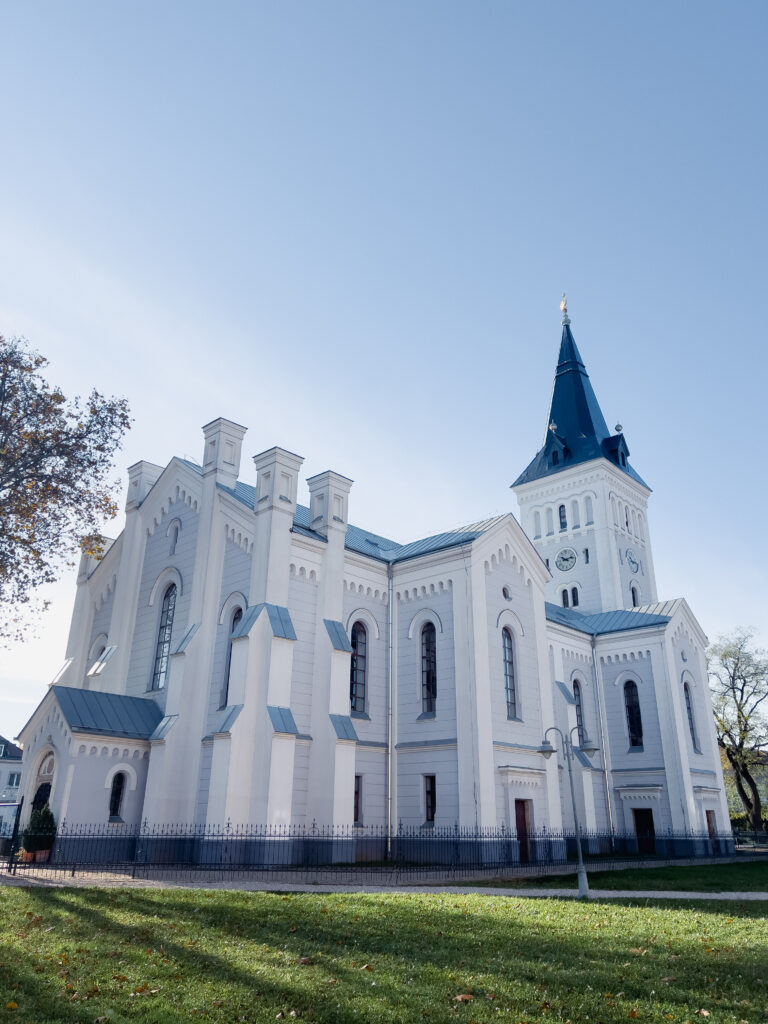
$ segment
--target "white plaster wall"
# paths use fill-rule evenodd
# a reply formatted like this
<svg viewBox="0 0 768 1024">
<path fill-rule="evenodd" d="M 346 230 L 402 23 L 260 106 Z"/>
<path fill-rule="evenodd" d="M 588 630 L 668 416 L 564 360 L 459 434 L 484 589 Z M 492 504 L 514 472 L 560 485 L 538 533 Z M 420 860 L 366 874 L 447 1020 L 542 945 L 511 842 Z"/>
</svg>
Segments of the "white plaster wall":
<svg viewBox="0 0 768 1024">
<path fill-rule="evenodd" d="M 384 826 L 386 822 L 386 749 L 379 747 L 375 748 L 358 745 L 356 749 L 355 774 L 362 776 L 362 824 L 368 826 Z"/>
<path fill-rule="evenodd" d="M 424 775 L 433 773 L 436 777 L 436 809 L 434 827 L 453 827 L 459 820 L 457 748 L 438 747 L 413 749 L 399 747 L 398 752 L 398 810 L 394 825 L 401 823 L 405 826 L 419 826 L 424 824 Z"/>
<path fill-rule="evenodd" d="M 180 573 L 183 583 L 182 593 L 177 595 L 172 636 L 172 650 L 179 641 L 187 628 L 197 534 L 198 515 L 184 501 L 175 501 L 147 541 L 137 601 L 137 611 L 128 673 L 125 690 L 128 695 L 144 696 L 150 687 L 161 609 L 161 594 L 150 607 L 149 598 L 154 584 L 164 568 L 172 566 Z M 174 556 L 169 555 L 171 541 L 167 534 L 168 524 L 178 517 L 182 525 Z M 153 695 L 163 708 L 165 703 L 165 691 L 156 691 Z"/>
</svg>

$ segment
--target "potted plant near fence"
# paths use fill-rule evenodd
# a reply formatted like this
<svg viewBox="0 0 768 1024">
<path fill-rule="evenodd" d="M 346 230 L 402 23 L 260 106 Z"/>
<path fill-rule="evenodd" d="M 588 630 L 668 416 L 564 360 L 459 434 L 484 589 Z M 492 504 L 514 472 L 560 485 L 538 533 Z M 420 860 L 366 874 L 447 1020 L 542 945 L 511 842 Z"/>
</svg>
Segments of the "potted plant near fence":
<svg viewBox="0 0 768 1024">
<path fill-rule="evenodd" d="M 29 823 L 23 834 L 23 848 L 28 853 L 34 853 L 35 862 L 44 862 L 49 859 L 50 853 L 56 834 L 56 825 L 54 817 L 47 802 L 42 808 L 33 810 Z"/>
</svg>

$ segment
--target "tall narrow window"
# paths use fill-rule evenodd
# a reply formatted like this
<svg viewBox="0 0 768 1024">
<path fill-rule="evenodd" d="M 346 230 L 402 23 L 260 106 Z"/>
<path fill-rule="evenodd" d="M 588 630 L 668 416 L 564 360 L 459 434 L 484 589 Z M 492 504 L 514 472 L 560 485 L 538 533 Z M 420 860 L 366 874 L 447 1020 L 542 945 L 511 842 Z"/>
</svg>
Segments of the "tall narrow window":
<svg viewBox="0 0 768 1024">
<path fill-rule="evenodd" d="M 552 466 L 558 465 L 559 461 L 559 451 L 553 451 L 551 456 L 551 460 Z"/>
<path fill-rule="evenodd" d="M 350 707 L 352 712 L 364 713 L 366 700 L 367 664 L 367 632 L 365 626 L 358 620 L 352 627 L 351 634 L 351 642 L 352 652 L 350 662 Z"/>
<path fill-rule="evenodd" d="M 571 592 L 571 597 L 572 607 L 576 608 L 579 604 L 579 595 L 577 587 L 572 587 Z"/>
<path fill-rule="evenodd" d="M 534 537 L 537 538 L 541 536 L 541 515 L 539 511 L 535 511 L 534 514 Z"/>
<path fill-rule="evenodd" d="M 515 673 L 514 662 L 514 647 L 512 633 L 508 627 L 504 627 L 502 634 L 503 662 L 507 715 L 508 719 L 514 719 L 518 717 Z"/>
<path fill-rule="evenodd" d="M 696 752 L 700 751 L 695 725 L 690 688 L 687 682 L 684 685 L 684 695 L 689 728 L 693 747 Z"/>
<path fill-rule="evenodd" d="M 633 585 L 631 589 L 632 607 L 639 607 L 639 600 L 637 588 Z"/>
<path fill-rule="evenodd" d="M 583 551 L 584 560 L 585 564 L 589 564 L 589 548 L 584 548 Z"/>
<path fill-rule="evenodd" d="M 425 820 L 428 822 L 434 822 L 436 809 L 436 775 L 424 775 L 425 789 Z"/>
<path fill-rule="evenodd" d="M 591 497 L 587 496 L 585 499 L 585 514 L 586 524 L 589 525 L 593 523 L 593 505 Z"/>
<path fill-rule="evenodd" d="M 121 815 L 122 803 L 125 785 L 125 773 L 121 772 L 117 772 L 112 779 L 109 807 L 109 821 L 121 821 Z"/>
<path fill-rule="evenodd" d="M 174 523 L 170 533 L 170 543 L 169 554 L 173 555 L 175 554 L 179 536 L 179 525 Z"/>
<path fill-rule="evenodd" d="M 422 690 L 422 714 L 434 714 L 436 710 L 437 682 L 436 667 L 436 631 L 433 623 L 427 622 L 423 627 L 421 633 Z"/>
<path fill-rule="evenodd" d="M 176 585 L 172 583 L 168 586 L 163 597 L 151 685 L 151 689 L 161 689 L 165 687 L 168 669 L 173 622 L 177 592 Z"/>
<path fill-rule="evenodd" d="M 630 680 L 625 683 L 624 694 L 626 714 L 630 748 L 643 748 L 643 732 L 638 690 L 637 685 L 634 681 Z"/>
<path fill-rule="evenodd" d="M 353 820 L 355 824 L 362 824 L 362 775 L 355 775 L 354 780 L 354 815 Z"/>
<path fill-rule="evenodd" d="M 239 606 L 234 612 L 232 616 L 227 646 L 224 677 L 221 698 L 220 707 L 227 707 L 229 700 L 229 690 L 231 673 L 232 647 L 233 636 L 237 628 L 243 617 L 243 610 Z"/>
<path fill-rule="evenodd" d="M 575 680 L 573 684 L 573 693 L 575 704 L 576 720 L 578 741 L 580 745 L 584 743 L 585 737 L 581 688 L 579 681 Z"/>
<path fill-rule="evenodd" d="M 569 606 L 569 594 L 567 588 L 562 590 L 562 595 L 561 595 L 563 607 L 568 608 Z"/>
<path fill-rule="evenodd" d="M 566 508 L 564 504 L 560 505 L 558 510 L 559 520 L 559 526 L 561 531 L 567 530 L 567 523 Z"/>
<path fill-rule="evenodd" d="M 571 504 L 571 520 L 573 528 L 578 528 L 580 524 L 579 504 L 577 500 L 573 500 Z"/>
</svg>

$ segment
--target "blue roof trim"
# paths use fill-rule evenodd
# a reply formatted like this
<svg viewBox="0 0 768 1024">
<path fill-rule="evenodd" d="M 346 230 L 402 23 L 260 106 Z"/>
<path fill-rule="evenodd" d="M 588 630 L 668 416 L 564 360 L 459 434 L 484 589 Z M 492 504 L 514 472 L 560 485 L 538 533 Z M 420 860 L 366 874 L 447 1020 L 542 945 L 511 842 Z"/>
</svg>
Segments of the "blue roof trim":
<svg viewBox="0 0 768 1024">
<path fill-rule="evenodd" d="M 470 543 L 483 533 L 480 523 L 478 527 L 455 531 L 450 531 L 414 541 L 404 545 L 349 523 L 345 538 L 345 548 L 389 564 Z M 297 505 L 293 523 L 293 532 L 326 544 L 328 539 L 310 528 L 309 507 Z M 238 480 L 234 487 L 216 485 L 252 510 L 255 506 L 255 488 Z"/>
<path fill-rule="evenodd" d="M 358 737 L 351 719 L 348 715 L 328 714 L 338 739 L 343 740 L 357 741 Z"/>
<path fill-rule="evenodd" d="M 293 640 L 298 639 L 288 610 L 284 607 L 266 603 L 259 603 L 248 608 L 233 634 L 232 638 L 237 639 L 247 636 L 250 632 L 262 611 L 266 608 L 273 636 Z"/>
<path fill-rule="evenodd" d="M 540 479 L 592 460 L 603 458 L 649 490 L 648 486 L 628 463 L 629 450 L 622 432 L 611 436 L 568 322 L 563 325 L 560 351 L 547 423 L 547 431 L 544 445 L 514 483 L 513 487 Z M 552 455 L 558 453 L 557 463 L 553 465 Z"/>
<path fill-rule="evenodd" d="M 193 623 L 187 630 L 181 640 L 174 653 L 176 654 L 180 654 L 184 652 L 197 631 L 199 627 L 199 623 Z"/>
<path fill-rule="evenodd" d="M 167 735 L 178 719 L 178 714 L 174 714 L 163 717 L 152 734 L 149 738 L 150 741 L 155 741 L 164 740 Z"/>
<path fill-rule="evenodd" d="M 343 652 L 351 653 L 352 647 L 342 623 L 334 620 L 324 619 L 324 623 L 334 649 Z"/>
<path fill-rule="evenodd" d="M 557 687 L 559 688 L 566 700 L 570 705 L 575 705 L 576 701 L 573 695 L 562 681 L 556 680 L 555 682 Z"/>
<path fill-rule="evenodd" d="M 667 624 L 671 617 L 628 609 L 605 612 L 588 615 L 547 602 L 545 608 L 547 620 L 579 631 L 589 635 L 598 635 Z"/>
<path fill-rule="evenodd" d="M 274 731 L 278 733 L 290 734 L 296 736 L 298 735 L 298 731 L 293 714 L 289 708 L 274 706 L 268 706 L 267 708 Z"/>
<path fill-rule="evenodd" d="M 242 704 L 231 705 L 221 709 L 214 723 L 212 730 L 213 735 L 225 734 L 229 733 L 240 714 L 243 708 Z"/>
<path fill-rule="evenodd" d="M 86 732 L 119 737 L 149 740 L 163 717 L 162 712 L 153 699 L 114 694 L 91 690 L 84 690 L 56 685 L 50 687 L 72 732 Z"/>
</svg>

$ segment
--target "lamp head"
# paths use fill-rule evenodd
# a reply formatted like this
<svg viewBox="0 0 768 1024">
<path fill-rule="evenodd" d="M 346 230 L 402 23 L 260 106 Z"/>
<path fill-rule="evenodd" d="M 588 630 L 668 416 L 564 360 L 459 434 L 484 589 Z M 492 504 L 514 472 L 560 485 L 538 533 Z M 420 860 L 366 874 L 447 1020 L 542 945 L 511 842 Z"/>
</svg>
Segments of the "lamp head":
<svg viewBox="0 0 768 1024">
<path fill-rule="evenodd" d="M 585 734 L 583 740 L 578 749 L 587 756 L 591 756 L 599 750 L 599 746 Z"/>
<path fill-rule="evenodd" d="M 540 746 L 537 750 L 537 752 L 543 755 L 545 759 L 549 759 L 554 752 L 555 754 L 555 749 L 552 745 L 549 740 L 545 737 L 542 742 Z"/>
</svg>

